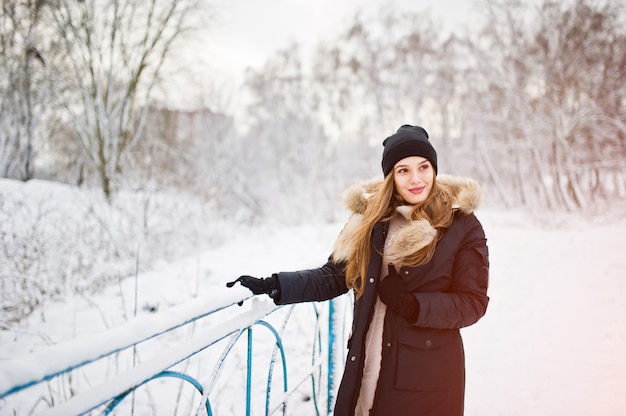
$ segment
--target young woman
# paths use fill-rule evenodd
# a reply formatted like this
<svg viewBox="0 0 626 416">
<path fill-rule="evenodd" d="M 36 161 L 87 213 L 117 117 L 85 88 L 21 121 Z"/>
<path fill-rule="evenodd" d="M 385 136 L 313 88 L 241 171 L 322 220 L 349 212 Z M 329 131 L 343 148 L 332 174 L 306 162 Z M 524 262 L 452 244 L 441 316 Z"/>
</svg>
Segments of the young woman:
<svg viewBox="0 0 626 416">
<path fill-rule="evenodd" d="M 382 167 L 384 178 L 348 189 L 346 201 L 353 214 L 340 234 L 329 262 L 317 269 L 277 273 L 267 278 L 242 276 L 226 285 L 231 286 L 238 282 L 256 294 L 267 294 L 278 304 L 327 300 L 352 290 L 355 294 L 354 315 L 346 365 L 335 405 L 334 416 L 415 416 L 458 416 L 463 414 L 465 382 L 464 350 L 459 329 L 474 324 L 485 314 L 488 302 L 488 250 L 483 228 L 473 213 L 483 196 L 480 186 L 473 180 L 437 174 L 437 155 L 423 127 L 404 125 L 383 142 Z"/>
</svg>

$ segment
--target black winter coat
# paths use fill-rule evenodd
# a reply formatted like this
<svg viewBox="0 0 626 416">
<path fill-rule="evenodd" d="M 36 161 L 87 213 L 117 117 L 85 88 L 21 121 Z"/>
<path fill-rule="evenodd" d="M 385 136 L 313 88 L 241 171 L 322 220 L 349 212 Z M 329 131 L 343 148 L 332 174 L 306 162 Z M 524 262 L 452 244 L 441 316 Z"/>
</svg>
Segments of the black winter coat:
<svg viewBox="0 0 626 416">
<path fill-rule="evenodd" d="M 388 308 L 384 321 L 382 363 L 372 411 L 373 416 L 459 416 L 463 414 L 465 382 L 464 350 L 459 329 L 473 324 L 485 314 L 488 302 L 488 251 L 482 226 L 473 214 L 466 215 L 457 211 L 455 218 L 438 243 L 434 256 L 428 263 L 417 267 L 403 267 L 400 272 L 408 291 L 412 292 L 420 304 L 420 313 L 416 322 L 408 322 Z M 352 334 L 349 342 L 346 365 L 335 404 L 334 416 L 353 416 L 360 388 L 365 354 L 365 338 L 373 314 L 382 262 L 381 252 L 384 245 L 388 223 L 378 223 L 372 233 L 373 244 L 368 270 L 367 284 L 361 297 L 355 301 Z M 318 269 L 278 273 L 281 290 L 280 304 L 327 300 L 347 292 L 344 269 L 345 264 L 329 261 Z"/>
</svg>

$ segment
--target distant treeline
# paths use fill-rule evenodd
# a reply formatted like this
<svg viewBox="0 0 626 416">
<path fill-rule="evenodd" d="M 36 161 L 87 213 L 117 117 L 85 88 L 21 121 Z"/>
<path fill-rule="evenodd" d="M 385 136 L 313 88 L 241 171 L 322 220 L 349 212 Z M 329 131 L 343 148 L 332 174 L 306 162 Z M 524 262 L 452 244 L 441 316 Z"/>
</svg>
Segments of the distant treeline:
<svg viewBox="0 0 626 416">
<path fill-rule="evenodd" d="M 240 94 L 250 97 L 248 106 L 234 114 L 216 105 L 182 110 L 156 98 L 156 91 L 167 90 L 171 78 L 161 76 L 163 66 L 173 59 L 172 51 L 189 41 L 210 11 L 197 0 L 147 2 L 122 0 L 123 7 L 107 7 L 109 0 L 21 2 L 5 0 L 0 18 L 0 70 L 0 177 L 19 179 L 43 178 L 70 184 L 100 188 L 109 201 L 121 190 L 188 192 L 221 209 L 225 216 L 234 211 L 248 219 L 275 217 L 294 223 L 314 216 L 333 220 L 341 190 L 352 182 L 380 174 L 381 141 L 403 123 L 420 124 L 428 130 L 441 158 L 440 171 L 476 177 L 487 189 L 490 202 L 501 205 L 585 211 L 626 195 L 626 30 L 624 6 L 620 1 L 523 2 L 506 0 L 476 2 L 472 26 L 463 35 L 443 32 L 428 14 L 401 13 L 393 9 L 357 14 L 335 38 L 320 40 L 311 54 L 296 43 L 270 56 L 262 70 L 248 70 Z M 218 88 L 202 102 L 227 102 Z"/>
</svg>

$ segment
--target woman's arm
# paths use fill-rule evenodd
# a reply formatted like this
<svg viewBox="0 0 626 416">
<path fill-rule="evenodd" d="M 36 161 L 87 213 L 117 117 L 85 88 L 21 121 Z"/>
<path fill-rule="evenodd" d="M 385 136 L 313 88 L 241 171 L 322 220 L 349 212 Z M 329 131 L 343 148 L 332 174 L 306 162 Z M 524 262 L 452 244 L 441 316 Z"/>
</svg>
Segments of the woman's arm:
<svg viewBox="0 0 626 416">
<path fill-rule="evenodd" d="M 462 328 L 473 324 L 479 320 L 486 312 L 489 299 L 487 295 L 489 271 L 488 249 L 483 229 L 477 219 L 473 215 L 465 219 L 472 224 L 454 258 L 452 273 L 452 278 L 449 289 L 444 292 L 422 292 L 414 294 L 420 305 L 420 312 L 415 325 L 424 327 L 439 328 Z"/>
<path fill-rule="evenodd" d="M 322 301 L 330 299 L 345 293 L 348 291 L 345 280 L 345 262 L 335 263 L 330 259 L 327 263 L 320 268 L 290 272 L 283 272 L 274 274 L 278 277 L 280 285 L 280 299 L 274 301 L 278 304 L 286 304 L 311 301 Z"/>
</svg>

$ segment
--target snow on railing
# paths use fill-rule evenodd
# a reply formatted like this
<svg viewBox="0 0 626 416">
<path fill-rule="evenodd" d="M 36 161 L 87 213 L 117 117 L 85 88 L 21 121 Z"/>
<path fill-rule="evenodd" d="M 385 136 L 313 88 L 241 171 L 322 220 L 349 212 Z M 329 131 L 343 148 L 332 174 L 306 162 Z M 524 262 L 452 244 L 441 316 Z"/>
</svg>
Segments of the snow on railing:
<svg viewBox="0 0 626 416">
<path fill-rule="evenodd" d="M 264 414 L 286 413 L 287 406 L 313 406 L 316 415 L 331 414 L 337 383 L 338 368 L 343 366 L 343 349 L 346 333 L 345 315 L 350 303 L 346 296 L 327 302 L 278 307 L 266 298 L 256 297 L 252 299 L 246 289 L 234 288 L 226 291 L 196 299 L 160 312 L 138 316 L 124 324 L 101 333 L 67 341 L 36 350 L 30 354 L 0 362 L 0 406 L 18 403 L 31 414 L 50 415 L 83 415 L 95 410 L 97 414 L 110 414 L 131 395 L 130 409 L 140 408 L 143 404 L 135 404 L 134 394 L 141 387 L 156 379 L 174 378 L 191 385 L 199 398 L 194 414 L 243 414 L 241 402 L 224 405 L 235 394 L 245 391 L 245 414 L 250 415 L 263 397 L 258 388 L 261 378 L 265 378 L 264 405 Z M 247 337 L 245 365 L 239 362 L 230 365 L 226 375 L 222 373 L 228 361 L 237 361 L 231 352 L 245 333 Z M 78 387 L 73 380 L 92 377 L 79 372 L 86 368 L 101 365 L 94 373 L 105 380 L 97 385 L 91 378 Z M 275 365 L 279 352 L 283 371 L 279 375 L 282 380 L 281 393 L 272 392 Z M 65 386 L 71 383 L 70 393 L 52 395 L 51 383 L 68 376 L 69 381 L 56 384 Z M 160 350 L 149 359 L 138 363 L 138 347 L 149 344 L 142 352 Z M 266 364 L 267 376 L 261 376 L 253 370 L 266 355 L 272 356 Z M 269 330 L 271 342 L 262 340 L 254 341 L 257 327 Z M 128 369 L 111 371 L 111 363 L 103 363 L 105 357 L 116 357 L 116 367 L 125 363 Z M 151 406 L 164 407 L 160 394 L 150 396 Z M 193 335 L 183 340 L 179 334 L 182 328 L 192 328 Z M 245 380 L 233 381 L 232 372 L 245 371 Z M 199 371 L 192 376 L 189 363 L 197 358 Z M 312 381 L 310 393 L 303 393 L 303 384 L 308 380 Z M 44 393 L 28 394 L 32 390 L 45 385 Z M 301 402 L 292 398 L 297 392 L 305 397 Z M 213 362 L 213 371 L 206 371 L 206 361 Z M 305 409 L 294 414 L 311 414 L 313 410 Z M 220 355 L 216 346 L 226 343 Z M 219 402 L 222 412 L 211 407 Z M 220 378 L 229 379 L 218 387 Z M 302 359 L 308 354 L 310 358 L 308 364 Z M 244 307 L 234 306 L 245 300 Z M 126 352 L 126 361 L 119 359 Z M 291 356 L 287 356 L 286 343 Z M 132 361 L 127 357 L 132 352 Z M 296 381 L 288 385 L 295 376 Z M 63 396 L 70 396 L 63 402 Z M 225 394 L 230 389 L 231 395 Z"/>
</svg>

